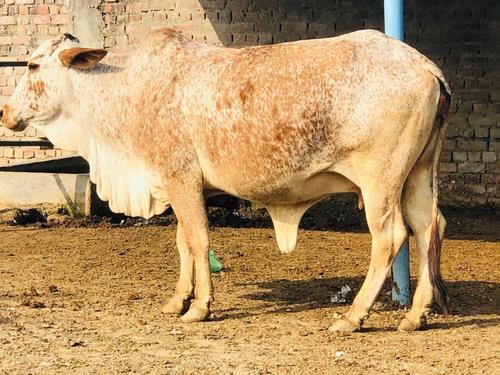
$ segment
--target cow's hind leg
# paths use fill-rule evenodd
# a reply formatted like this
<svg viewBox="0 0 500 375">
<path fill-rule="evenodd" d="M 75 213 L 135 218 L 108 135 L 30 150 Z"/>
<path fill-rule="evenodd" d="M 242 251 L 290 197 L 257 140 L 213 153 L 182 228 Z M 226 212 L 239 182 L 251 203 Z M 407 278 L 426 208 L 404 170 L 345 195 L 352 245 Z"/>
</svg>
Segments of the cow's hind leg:
<svg viewBox="0 0 500 375">
<path fill-rule="evenodd" d="M 179 225 L 177 229 L 177 236 L 176 241 L 180 258 L 180 274 L 174 294 L 161 311 L 167 314 L 173 314 L 177 315 L 185 313 L 189 307 L 189 303 L 193 296 L 193 268 L 194 264 L 193 260 L 193 256 L 190 250 L 181 225 Z"/>
<path fill-rule="evenodd" d="M 385 280 L 393 261 L 407 234 L 400 206 L 400 189 L 395 185 L 393 189 L 386 187 L 369 185 L 362 190 L 365 204 L 367 221 L 372 237 L 371 259 L 366 279 L 347 313 L 330 327 L 330 331 L 350 332 L 359 330 L 363 321 L 367 316 Z"/>
<path fill-rule="evenodd" d="M 426 322 L 426 316 L 428 313 L 432 302 L 433 292 L 429 271 L 429 247 L 431 239 L 433 221 L 432 212 L 433 199 L 431 186 L 432 172 L 432 167 L 431 163 L 424 164 L 416 165 L 410 174 L 405 184 L 402 201 L 402 205 L 404 216 L 408 224 L 414 232 L 418 254 L 419 265 L 418 276 L 418 284 L 414 294 L 412 307 L 400 324 L 398 329 L 404 331 L 411 331 L 420 329 Z M 437 217 L 439 238 L 443 238 L 446 222 L 439 209 Z"/>
</svg>

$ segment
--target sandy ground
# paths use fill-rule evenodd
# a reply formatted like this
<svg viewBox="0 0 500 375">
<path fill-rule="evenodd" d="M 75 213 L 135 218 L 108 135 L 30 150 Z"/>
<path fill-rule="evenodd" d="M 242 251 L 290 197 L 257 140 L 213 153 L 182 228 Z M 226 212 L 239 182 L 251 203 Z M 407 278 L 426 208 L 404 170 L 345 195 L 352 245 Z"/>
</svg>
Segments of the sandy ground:
<svg viewBox="0 0 500 375">
<path fill-rule="evenodd" d="M 368 268 L 370 234 L 300 230 L 298 250 L 291 255 L 280 255 L 271 229 L 215 228 L 211 230 L 212 247 L 223 261 L 225 271 L 214 276 L 215 299 L 211 321 L 184 325 L 175 318 L 162 315 L 159 311 L 173 290 L 177 276 L 178 258 L 175 246 L 175 226 L 124 227 L 107 225 L 78 228 L 0 226 L 0 374 L 112 374 L 116 373 L 171 374 L 500 374 L 500 243 L 489 235 L 445 240 L 442 269 L 452 295 L 452 314 L 448 316 L 433 314 L 425 331 L 408 334 L 397 332 L 396 328 L 405 311 L 391 306 L 386 285 L 363 332 L 349 335 L 338 335 L 326 331 L 337 315 L 347 310 L 347 304 L 334 304 L 329 300 L 345 284 L 357 291 Z"/>
</svg>

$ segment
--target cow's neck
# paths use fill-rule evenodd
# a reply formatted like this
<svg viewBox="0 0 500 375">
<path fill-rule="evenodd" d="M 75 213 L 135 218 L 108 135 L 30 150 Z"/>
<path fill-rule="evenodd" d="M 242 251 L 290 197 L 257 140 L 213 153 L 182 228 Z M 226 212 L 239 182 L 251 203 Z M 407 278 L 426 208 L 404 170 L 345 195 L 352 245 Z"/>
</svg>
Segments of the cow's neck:
<svg viewBox="0 0 500 375">
<path fill-rule="evenodd" d="M 63 105 L 64 111 L 50 124 L 41 129 L 56 146 L 67 150 L 76 151 L 85 157 L 92 142 L 96 140 L 104 142 L 111 137 L 116 138 L 124 108 L 120 108 L 123 102 L 120 97 L 126 84 L 126 72 L 122 69 L 104 65 L 100 65 L 91 72 L 72 70 L 70 74 L 73 96 L 67 96 Z"/>
<path fill-rule="evenodd" d="M 133 216 L 141 216 L 147 218 L 163 212 L 168 206 L 168 199 L 163 193 L 159 176 L 144 166 L 138 157 L 130 152 L 130 146 L 124 138 L 121 130 L 126 114 L 126 97 L 128 89 L 126 71 L 106 70 L 89 74 L 75 71 L 71 76 L 74 92 L 81 98 L 67 98 L 64 104 L 65 111 L 51 124 L 43 128 L 47 136 L 56 146 L 77 152 L 89 162 L 91 179 L 97 186 L 97 193 L 101 199 L 109 201 L 111 210 Z"/>
</svg>

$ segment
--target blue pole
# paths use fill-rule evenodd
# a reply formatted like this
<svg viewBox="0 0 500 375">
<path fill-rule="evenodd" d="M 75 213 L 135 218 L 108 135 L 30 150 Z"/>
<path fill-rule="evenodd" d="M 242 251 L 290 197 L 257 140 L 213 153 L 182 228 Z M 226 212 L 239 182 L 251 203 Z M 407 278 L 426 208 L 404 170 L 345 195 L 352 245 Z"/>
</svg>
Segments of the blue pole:
<svg viewBox="0 0 500 375">
<path fill-rule="evenodd" d="M 409 245 L 407 239 L 399 251 L 392 267 L 392 277 L 393 281 L 392 294 L 392 300 L 399 303 L 402 306 L 410 304 L 410 282 L 409 259 Z M 384 0 L 384 10 L 385 32 L 387 35 L 402 41 L 404 40 L 404 28 L 403 5 L 403 0 Z"/>
<path fill-rule="evenodd" d="M 404 30 L 403 7 L 403 0 L 384 0 L 384 13 L 385 33 L 389 36 L 402 41 L 404 40 Z"/>
</svg>

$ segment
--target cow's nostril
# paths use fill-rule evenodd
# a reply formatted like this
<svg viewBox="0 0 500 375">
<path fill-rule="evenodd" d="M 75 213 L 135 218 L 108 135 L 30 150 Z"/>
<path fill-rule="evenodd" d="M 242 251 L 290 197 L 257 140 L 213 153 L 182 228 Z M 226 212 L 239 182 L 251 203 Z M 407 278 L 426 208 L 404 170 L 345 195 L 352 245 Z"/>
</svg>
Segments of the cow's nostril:
<svg viewBox="0 0 500 375">
<path fill-rule="evenodd" d="M 3 110 L 0 110 L 0 121 L 3 117 Z"/>
</svg>

